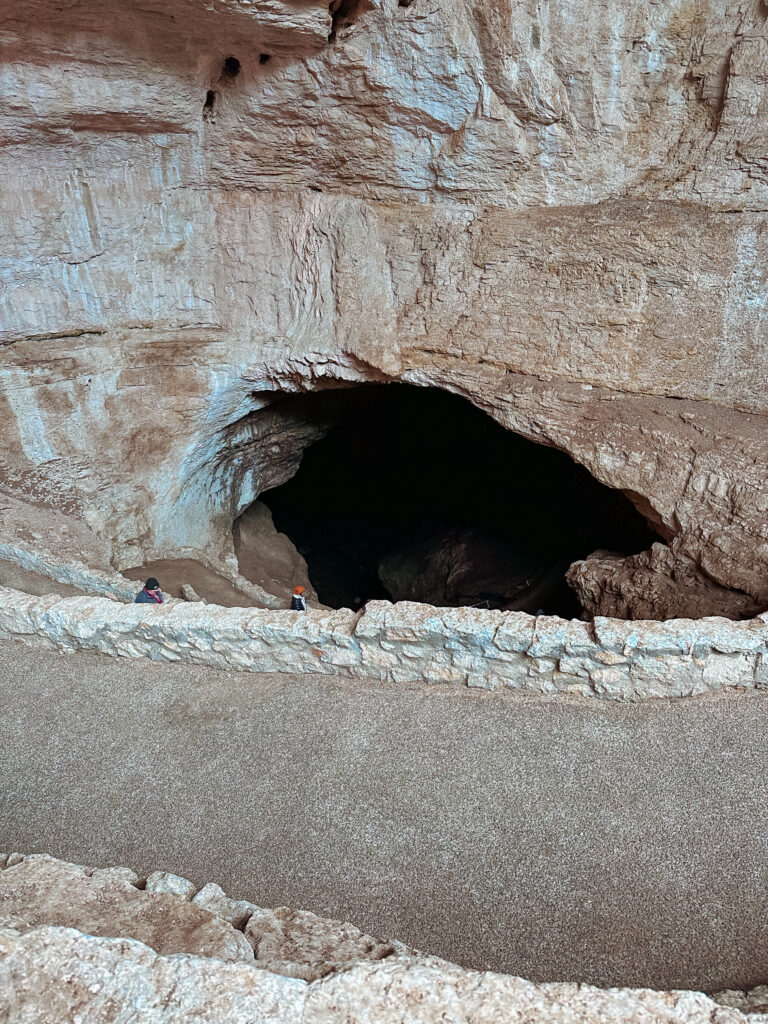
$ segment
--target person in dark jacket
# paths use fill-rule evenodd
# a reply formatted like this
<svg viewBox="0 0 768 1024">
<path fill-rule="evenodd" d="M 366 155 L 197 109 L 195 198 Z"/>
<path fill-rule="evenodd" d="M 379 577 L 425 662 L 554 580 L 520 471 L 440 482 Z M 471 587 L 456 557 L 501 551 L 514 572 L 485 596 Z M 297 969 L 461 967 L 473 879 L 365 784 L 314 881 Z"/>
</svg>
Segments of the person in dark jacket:
<svg viewBox="0 0 768 1024">
<path fill-rule="evenodd" d="M 303 595 L 306 588 L 302 586 L 298 586 L 293 589 L 291 604 L 291 610 L 298 611 L 306 611 L 307 609 L 306 599 Z"/>
<path fill-rule="evenodd" d="M 163 596 L 160 590 L 160 586 L 157 579 L 151 577 L 147 579 L 144 587 L 137 595 L 134 603 L 150 603 L 163 604 Z"/>
</svg>

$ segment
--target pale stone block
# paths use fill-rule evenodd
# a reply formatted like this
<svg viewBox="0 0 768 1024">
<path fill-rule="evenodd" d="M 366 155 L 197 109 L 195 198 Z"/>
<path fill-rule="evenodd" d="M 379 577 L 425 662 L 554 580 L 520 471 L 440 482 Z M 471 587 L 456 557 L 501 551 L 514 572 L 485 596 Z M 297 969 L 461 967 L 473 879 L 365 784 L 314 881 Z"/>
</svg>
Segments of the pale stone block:
<svg viewBox="0 0 768 1024">
<path fill-rule="evenodd" d="M 135 886 L 140 879 L 140 876 L 130 868 L 117 866 L 111 867 L 95 869 L 92 877 L 99 879 L 109 880 L 113 879 L 122 881 Z"/>
<path fill-rule="evenodd" d="M 579 654 L 592 652 L 595 647 L 589 624 L 576 620 L 566 620 L 553 616 L 540 616 L 535 619 L 535 628 L 529 651 L 532 657 L 549 656 L 557 656 L 561 653 Z"/>
<path fill-rule="evenodd" d="M 260 908 L 245 900 L 234 900 L 227 896 L 221 887 L 213 883 L 208 883 L 191 898 L 193 903 L 231 924 L 235 928 L 241 931 L 252 914 Z"/>
<path fill-rule="evenodd" d="M 185 900 L 192 900 L 197 887 L 189 880 L 169 872 L 156 871 L 147 876 L 145 891 L 152 893 L 168 893 L 179 897 Z"/>
</svg>

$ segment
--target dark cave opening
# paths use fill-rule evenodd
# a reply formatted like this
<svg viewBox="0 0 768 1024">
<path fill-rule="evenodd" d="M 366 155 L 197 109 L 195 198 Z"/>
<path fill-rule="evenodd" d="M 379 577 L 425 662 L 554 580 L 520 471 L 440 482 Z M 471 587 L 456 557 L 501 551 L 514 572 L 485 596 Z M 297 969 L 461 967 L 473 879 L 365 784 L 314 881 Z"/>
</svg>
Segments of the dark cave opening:
<svg viewBox="0 0 768 1024">
<path fill-rule="evenodd" d="M 239 76 L 241 69 L 241 63 L 239 59 L 233 56 L 228 56 L 222 64 L 221 80 L 225 81 L 234 79 Z"/>
<path fill-rule="evenodd" d="M 299 470 L 290 481 L 259 496 L 271 511 L 278 531 L 287 534 L 307 561 L 310 579 L 324 605 L 357 609 L 369 599 L 414 600 L 438 605 L 513 609 L 578 617 L 581 606 L 563 578 L 569 565 L 600 547 L 628 554 L 648 548 L 657 537 L 624 494 L 601 484 L 563 452 L 540 445 L 508 431 L 468 401 L 444 391 L 390 383 L 285 398 L 299 419 L 333 425 L 327 434 L 305 451 Z"/>
<path fill-rule="evenodd" d="M 332 22 L 331 30 L 328 36 L 328 41 L 333 42 L 341 29 L 354 24 L 362 11 L 370 8 L 369 0 L 332 0 L 329 6 Z"/>
</svg>

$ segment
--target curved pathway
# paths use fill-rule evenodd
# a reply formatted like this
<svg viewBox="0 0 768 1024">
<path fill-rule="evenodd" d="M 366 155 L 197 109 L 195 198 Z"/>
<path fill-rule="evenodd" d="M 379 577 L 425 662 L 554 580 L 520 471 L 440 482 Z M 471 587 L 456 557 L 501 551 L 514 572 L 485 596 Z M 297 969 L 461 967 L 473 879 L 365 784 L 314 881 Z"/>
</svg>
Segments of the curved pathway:
<svg viewBox="0 0 768 1024">
<path fill-rule="evenodd" d="M 506 971 L 537 980 L 580 980 L 599 984 L 718 989 L 767 981 L 768 945 L 766 906 L 768 813 L 767 698 L 758 694 L 627 705 L 607 701 L 526 699 L 496 693 L 335 681 L 328 678 L 240 675 L 182 666 L 43 652 L 0 642 L 0 684 L 4 693 L 0 735 L 0 848 L 45 852 L 88 865 L 127 864 L 144 873 L 159 868 L 222 884 L 229 893 L 267 906 L 288 905 L 346 919 L 379 936 L 396 937 L 465 965 Z"/>
</svg>

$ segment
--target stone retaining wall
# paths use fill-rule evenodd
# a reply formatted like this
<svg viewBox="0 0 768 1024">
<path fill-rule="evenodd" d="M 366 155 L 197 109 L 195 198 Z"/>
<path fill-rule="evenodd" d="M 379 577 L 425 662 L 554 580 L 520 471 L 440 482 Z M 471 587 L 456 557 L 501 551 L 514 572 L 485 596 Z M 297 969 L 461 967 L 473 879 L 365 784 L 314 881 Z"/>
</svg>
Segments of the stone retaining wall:
<svg viewBox="0 0 768 1024">
<path fill-rule="evenodd" d="M 439 608 L 413 603 L 370 602 L 361 613 L 346 610 L 299 613 L 261 609 L 227 609 L 210 605 L 123 605 L 101 598 L 34 597 L 0 587 L 0 637 L 12 637 L 64 651 L 78 650 L 263 673 L 324 673 L 338 676 L 379 679 L 398 683 L 421 682 L 489 688 L 503 687 L 520 692 L 579 694 L 621 700 L 685 696 L 731 688 L 762 688 L 768 686 L 768 613 L 743 623 L 719 618 L 642 623 L 596 617 L 593 623 L 520 613 Z"/>
</svg>

